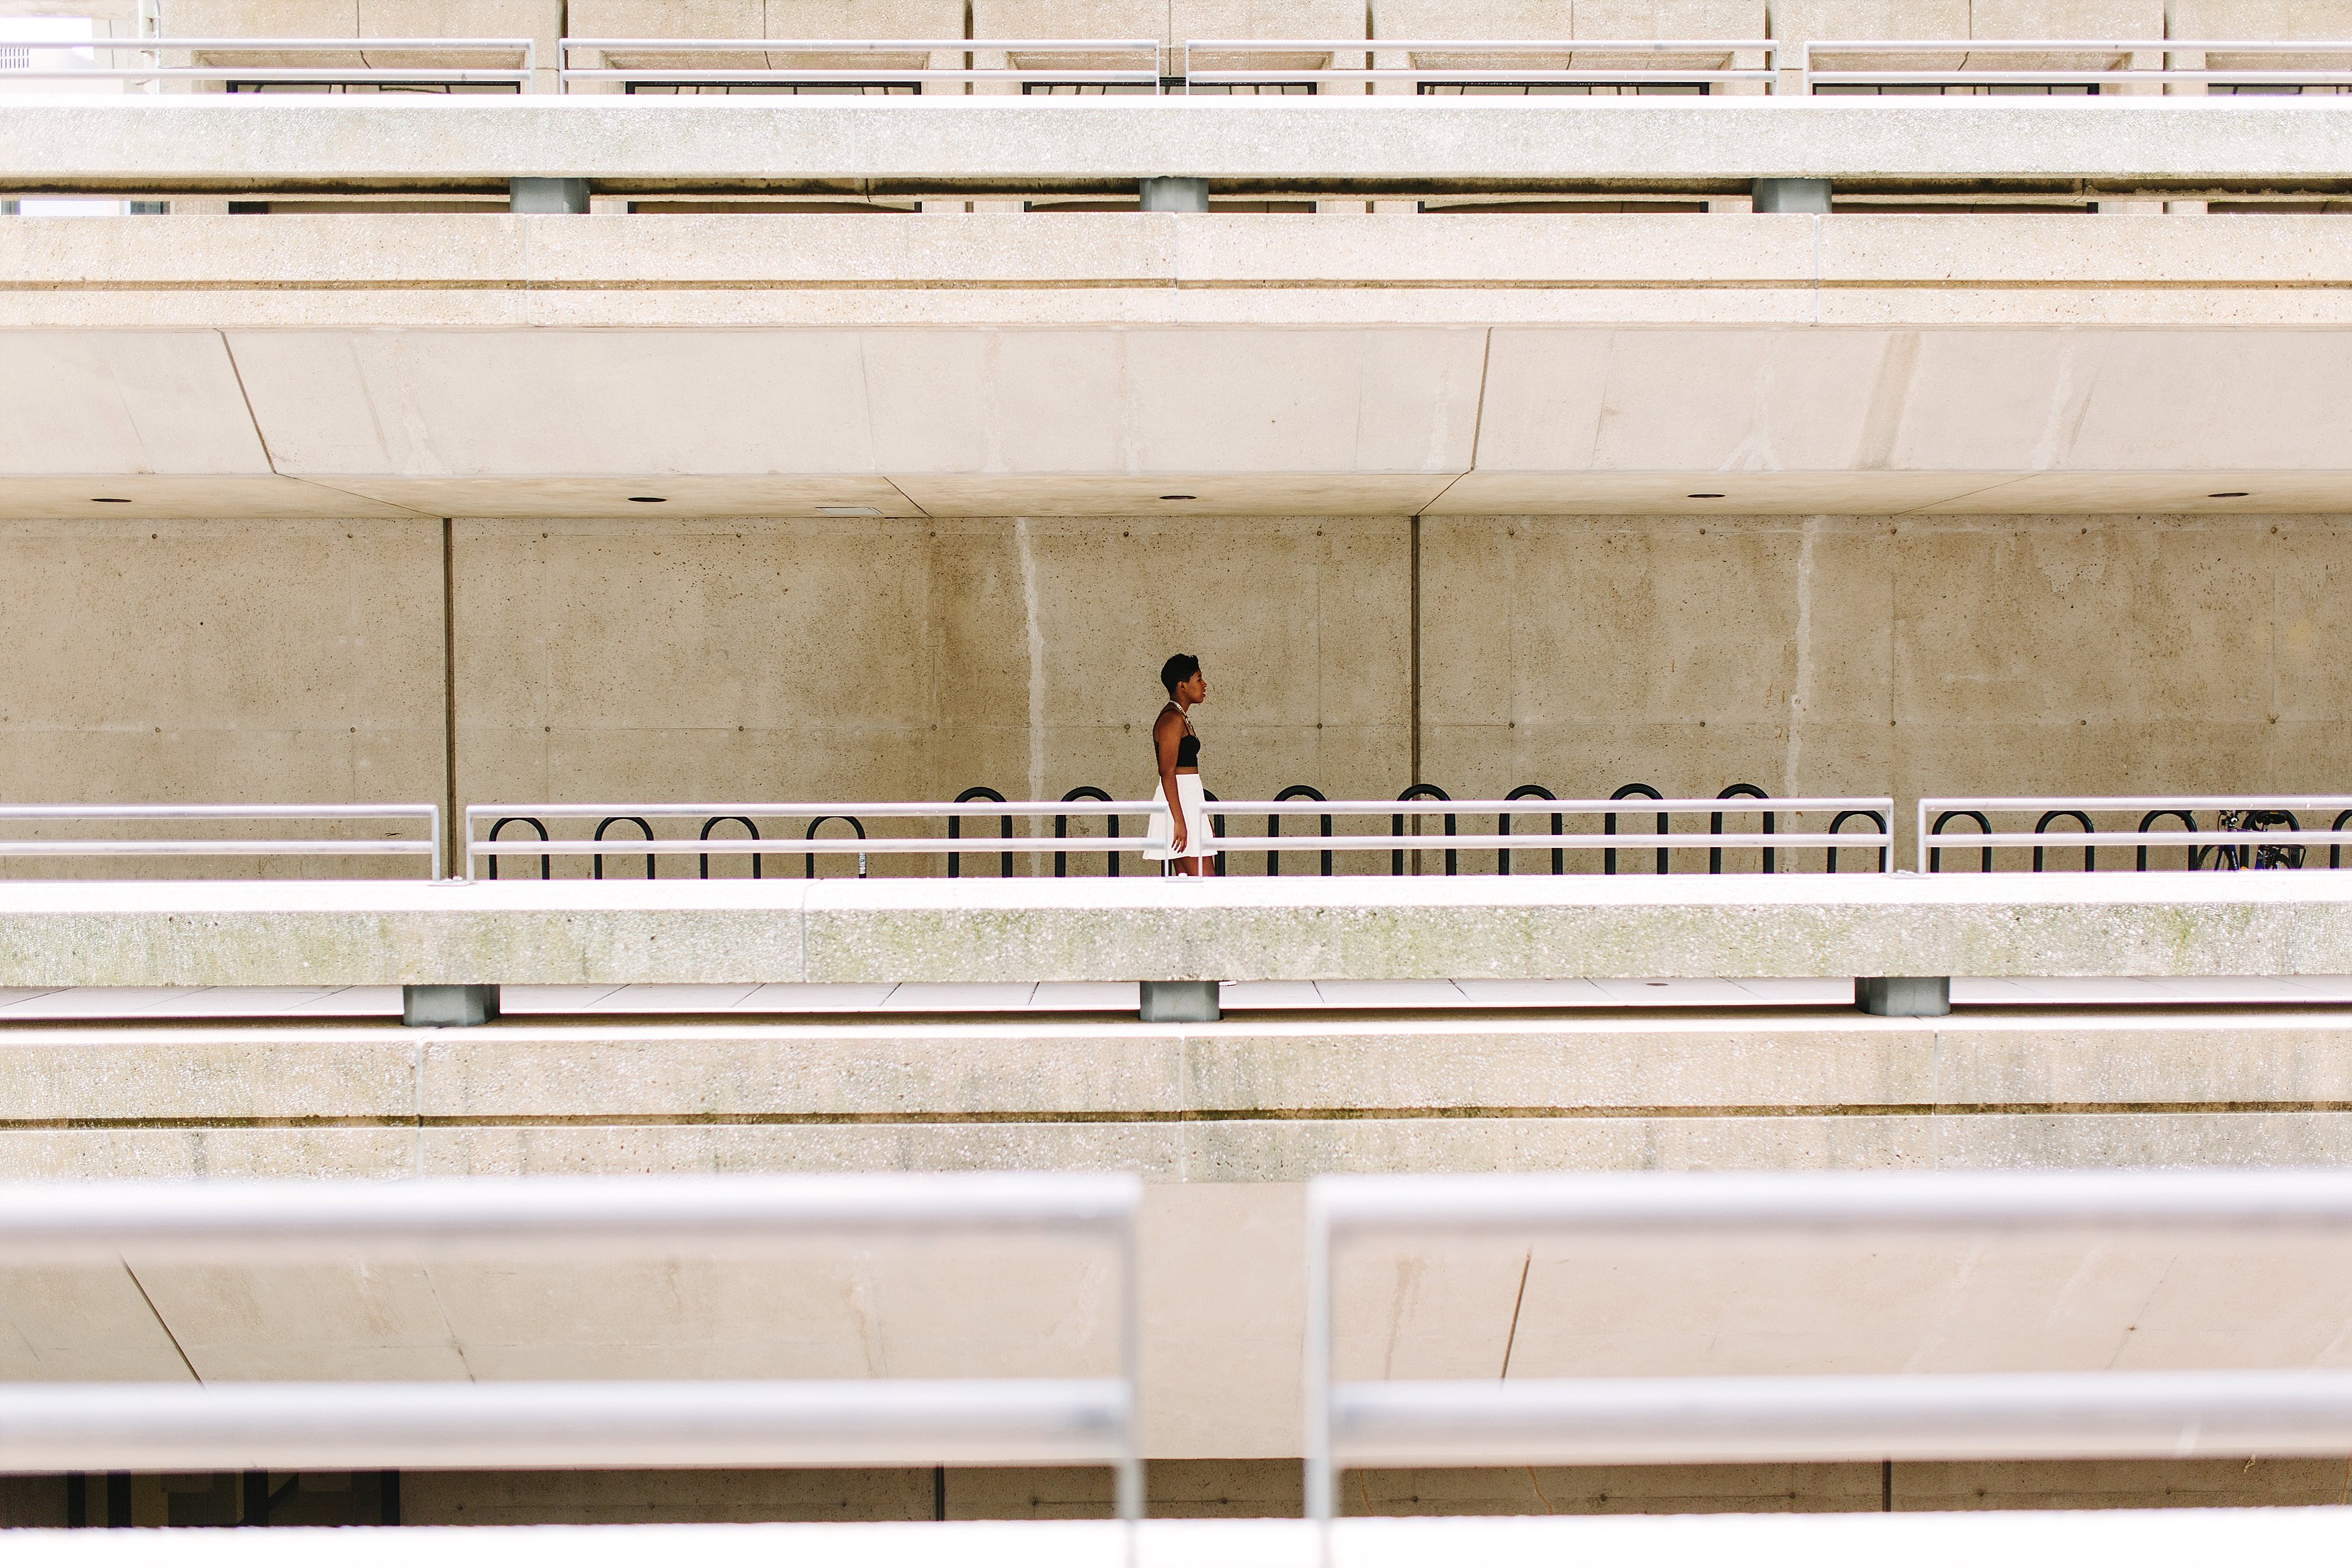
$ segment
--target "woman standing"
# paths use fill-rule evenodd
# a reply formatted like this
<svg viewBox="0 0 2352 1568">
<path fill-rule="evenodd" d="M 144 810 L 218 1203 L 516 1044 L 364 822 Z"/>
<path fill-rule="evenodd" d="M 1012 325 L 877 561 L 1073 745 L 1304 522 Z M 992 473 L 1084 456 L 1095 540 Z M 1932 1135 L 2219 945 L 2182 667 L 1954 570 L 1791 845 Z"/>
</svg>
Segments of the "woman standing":
<svg viewBox="0 0 2352 1568">
<path fill-rule="evenodd" d="M 1147 834 L 1146 858 L 1160 861 L 1178 874 L 1208 875 L 1215 873 L 1215 838 L 1198 770 L 1201 743 L 1189 720 L 1189 709 L 1205 699 L 1207 686 L 1197 657 L 1181 653 L 1167 659 L 1160 674 L 1171 699 L 1155 720 L 1152 735 L 1156 770 L 1160 778 Z"/>
</svg>

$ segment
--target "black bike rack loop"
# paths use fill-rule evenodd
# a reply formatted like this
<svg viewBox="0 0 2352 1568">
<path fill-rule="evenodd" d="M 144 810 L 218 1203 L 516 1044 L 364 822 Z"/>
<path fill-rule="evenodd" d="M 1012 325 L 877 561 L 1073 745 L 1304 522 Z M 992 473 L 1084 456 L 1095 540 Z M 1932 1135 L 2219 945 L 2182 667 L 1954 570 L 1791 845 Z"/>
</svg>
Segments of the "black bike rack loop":
<svg viewBox="0 0 2352 1568">
<path fill-rule="evenodd" d="M 1441 787 L 1424 783 L 1415 783 L 1397 798 L 1402 802 L 1422 800 L 1447 801 L 1452 798 Z M 1455 875 L 1457 871 L 1458 852 L 1450 847 L 1444 851 L 1445 863 L 1444 875 Z M 1404 850 L 1392 850 L 1392 876 L 1404 874 Z M 1444 832 L 1450 837 L 1456 833 L 1457 817 L 1451 812 L 1444 814 Z M 1404 831 L 1404 813 L 1396 813 L 1392 819 L 1392 834 L 1402 837 Z"/>
<path fill-rule="evenodd" d="M 848 823 L 854 830 L 857 840 L 864 841 L 867 835 L 861 820 L 855 815 L 820 816 L 810 822 L 803 837 L 813 841 L 816 837 L 818 829 L 827 821 L 838 820 Z M 813 852 L 804 855 L 804 880 L 814 880 L 814 857 Z M 862 869 L 858 874 L 861 878 L 866 874 Z"/>
<path fill-rule="evenodd" d="M 1213 837 L 1222 841 L 1226 832 L 1226 820 L 1224 814 L 1212 812 L 1211 819 Z M 1215 855 L 1215 873 L 1220 876 L 1226 874 L 1226 852 L 1221 848 Z M 1219 799 L 1215 793 L 1203 789 L 1204 802 L 1213 803 Z"/>
<path fill-rule="evenodd" d="M 490 831 L 487 841 L 493 844 L 499 842 L 499 834 L 508 825 L 520 822 L 535 830 L 541 841 L 547 841 L 550 836 L 545 824 L 537 818 L 508 816 L 499 819 Z M 498 880 L 499 855 L 494 851 L 487 856 L 489 862 L 488 880 Z M 551 880 L 551 857 L 542 854 L 541 858 L 542 880 Z"/>
<path fill-rule="evenodd" d="M 1543 786 L 1529 784 L 1516 788 L 1505 797 L 1507 801 L 1527 799 L 1556 800 L 1554 793 Z M 1552 875 L 1565 874 L 1565 847 L 1556 843 L 1551 850 Z M 1497 852 L 1497 875 L 1510 875 L 1511 851 L 1506 847 Z M 1564 818 L 1559 812 L 1550 814 L 1551 832 L 1556 840 L 1564 835 Z M 1498 832 L 1507 837 L 1511 831 L 1512 815 L 1507 812 L 1499 815 Z"/>
<path fill-rule="evenodd" d="M 722 815 L 710 817 L 702 827 L 698 834 L 698 840 L 709 841 L 715 828 L 730 822 L 741 823 L 754 841 L 760 839 L 761 831 L 756 823 L 749 817 Z M 761 879 L 763 856 L 761 852 L 755 851 L 751 858 L 753 881 Z M 709 875 L 709 857 L 706 852 L 698 857 L 698 876 L 707 881 Z"/>
<path fill-rule="evenodd" d="M 1633 783 L 1622 787 L 1610 796 L 1612 800 L 1640 798 L 1656 800 L 1664 798 L 1658 790 L 1643 783 Z M 1669 849 L 1662 845 L 1656 849 L 1656 873 L 1665 875 L 1669 870 Z M 1617 874 L 1617 850 L 1611 848 L 1604 851 L 1603 874 Z M 1656 832 L 1662 836 L 1670 832 L 1670 815 L 1661 811 L 1655 816 Z M 1604 836 L 1616 833 L 1617 813 L 1611 812 L 1604 815 Z"/>
<path fill-rule="evenodd" d="M 603 841 L 607 830 L 616 823 L 628 822 L 638 826 L 648 842 L 655 838 L 654 831 L 647 821 L 640 816 L 619 816 L 606 817 L 598 826 L 593 835 L 595 841 Z M 656 877 L 656 856 L 649 852 L 646 856 L 646 878 L 651 881 Z M 593 857 L 593 879 L 602 880 L 604 856 L 599 853 Z"/>
<path fill-rule="evenodd" d="M 1928 832 L 1931 841 L 1942 833 L 1947 824 L 1958 818 L 1966 817 L 1975 821 L 1982 833 L 1990 835 L 1993 831 L 1989 819 L 1983 812 L 1975 810 L 1957 809 L 1945 811 L 1937 816 Z M 1932 873 L 1940 871 L 1940 845 L 1929 845 L 1928 871 Z M 1982 847 L 1981 872 L 1990 873 L 1993 868 L 1993 850 L 1990 843 Z"/>
<path fill-rule="evenodd" d="M 2331 826 L 2330 832 L 2342 832 L 2346 822 L 2352 820 L 2352 809 L 2338 814 Z M 2338 843 L 2330 843 L 2329 848 L 2329 869 L 2340 869 L 2339 852 L 2342 846 Z"/>
<path fill-rule="evenodd" d="M 2141 833 L 2148 832 L 2156 822 L 2168 818 L 2178 820 L 2187 832 L 2196 832 L 2198 829 L 2193 814 L 2183 809 L 2159 809 L 2147 812 L 2141 819 L 2137 831 Z M 2200 867 L 2203 847 L 2192 843 L 2185 847 L 2188 859 L 2188 869 L 2194 871 Z M 2149 845 L 2143 843 L 2137 847 L 2136 869 L 2140 872 L 2147 872 Z"/>
<path fill-rule="evenodd" d="M 955 805 L 980 800 L 1004 802 L 1005 796 L 987 787 L 972 787 L 955 797 Z M 949 878 L 960 877 L 961 853 L 951 851 L 947 856 Z M 947 837 L 951 840 L 961 839 L 960 817 L 950 814 L 947 821 Z M 1001 854 L 1000 875 L 1009 879 L 1013 874 L 1013 854 L 1007 852 Z M 1000 818 L 1000 838 L 1013 837 L 1013 819 L 1009 814 Z"/>
<path fill-rule="evenodd" d="M 2038 835 L 2047 831 L 2053 821 L 2069 817 L 2078 822 L 2086 834 L 2097 831 L 2086 813 L 2078 810 L 2060 808 L 2045 812 L 2037 821 L 2033 831 Z M 2032 870 L 2039 873 L 2044 870 L 2044 846 L 2038 843 L 2033 848 Z M 2095 845 L 2084 844 L 2084 871 L 2090 872 L 2095 870 Z"/>
<path fill-rule="evenodd" d="M 1086 800 L 1110 802 L 1114 798 L 1106 791 L 1092 786 L 1080 786 L 1067 792 L 1062 799 L 1066 802 Z M 1054 858 L 1054 876 L 1058 878 L 1066 876 L 1067 852 L 1056 850 Z M 1055 819 L 1054 835 L 1058 839 L 1067 838 L 1067 814 L 1057 814 Z M 1120 875 L 1118 851 L 1108 851 L 1108 873 L 1112 878 Z M 1117 838 L 1119 832 L 1119 819 L 1116 814 L 1108 816 L 1107 826 L 1108 836 Z"/>
<path fill-rule="evenodd" d="M 1763 800 L 1772 799 L 1767 791 L 1751 784 L 1738 783 L 1727 787 L 1719 792 L 1717 799 L 1726 800 L 1741 798 Z M 1767 845 L 1761 852 L 1762 874 L 1774 874 L 1776 867 L 1776 851 Z M 1719 874 L 1722 869 L 1723 851 L 1718 843 L 1709 849 L 1709 874 Z M 1769 836 L 1776 832 L 1778 812 L 1767 811 L 1762 814 L 1762 833 Z M 1721 834 L 1725 817 L 1722 812 L 1710 813 L 1709 829 L 1710 834 Z"/>
<path fill-rule="evenodd" d="M 1321 791 L 1310 786 L 1294 785 L 1282 789 L 1275 798 L 1277 803 L 1297 799 L 1322 801 L 1328 799 Z M 1320 852 L 1320 874 L 1327 877 L 1333 875 L 1333 851 L 1327 847 Z M 1266 854 L 1265 875 L 1279 875 L 1280 853 L 1279 850 L 1269 850 Z M 1333 836 L 1333 818 L 1328 812 L 1320 815 L 1320 836 L 1328 840 Z M 1280 837 L 1281 815 L 1270 813 L 1267 819 L 1267 837 Z"/>
<path fill-rule="evenodd" d="M 1883 836 L 1887 832 L 1887 824 L 1884 816 L 1873 809 L 1850 809 L 1840 812 L 1831 821 L 1828 831 L 1831 835 L 1838 833 L 1848 820 L 1859 817 L 1870 820 Z M 1825 873 L 1835 874 L 1839 847 L 1832 844 L 1826 847 Z M 1888 870 L 1889 845 L 1883 843 L 1878 848 L 1878 870 L 1882 874 Z"/>
</svg>

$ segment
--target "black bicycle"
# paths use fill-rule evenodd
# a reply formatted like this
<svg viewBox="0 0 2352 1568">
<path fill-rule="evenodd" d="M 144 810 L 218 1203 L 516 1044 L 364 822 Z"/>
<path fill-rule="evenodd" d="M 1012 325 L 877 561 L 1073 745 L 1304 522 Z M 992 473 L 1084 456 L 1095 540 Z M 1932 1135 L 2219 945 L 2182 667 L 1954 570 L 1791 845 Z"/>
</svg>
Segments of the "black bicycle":
<svg viewBox="0 0 2352 1568">
<path fill-rule="evenodd" d="M 2298 843 L 2277 843 L 2236 841 L 2212 846 L 2213 870 L 2258 869 L 2301 869 L 2305 863 L 2305 846 Z M 2216 827 L 2222 831 L 2252 832 L 2281 830 L 2300 831 L 2299 821 L 2293 812 L 2278 810 L 2252 810 L 2242 811 L 2223 810 L 2216 813 Z"/>
</svg>

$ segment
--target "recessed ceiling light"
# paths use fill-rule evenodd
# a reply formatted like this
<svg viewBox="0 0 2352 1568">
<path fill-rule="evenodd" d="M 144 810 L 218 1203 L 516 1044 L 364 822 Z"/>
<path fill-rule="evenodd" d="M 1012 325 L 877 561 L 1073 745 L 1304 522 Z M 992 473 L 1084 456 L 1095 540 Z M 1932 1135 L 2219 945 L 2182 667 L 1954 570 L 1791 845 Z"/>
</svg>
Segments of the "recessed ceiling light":
<svg viewBox="0 0 2352 1568">
<path fill-rule="evenodd" d="M 814 508 L 818 515 L 838 517 L 874 517 L 881 515 L 879 508 L 868 506 L 820 506 Z"/>
<path fill-rule="evenodd" d="M 131 504 L 130 498 L 110 497 L 89 497 L 92 502 L 109 504 Z"/>
<path fill-rule="evenodd" d="M 2245 492 L 2219 492 L 2210 494 L 2209 498 L 2220 499 L 2228 498 L 2244 498 L 2251 493 Z"/>
<path fill-rule="evenodd" d="M 1191 501 L 1198 499 L 1197 496 L 1179 494 L 1162 495 L 1159 498 L 1163 501 Z"/>
<path fill-rule="evenodd" d="M 634 496 L 627 498 L 633 503 L 650 504 L 661 504 L 666 503 L 667 497 L 654 496 Z"/>
<path fill-rule="evenodd" d="M 1725 498 L 1724 493 L 1691 493 L 1685 497 L 1690 499 L 1713 499 Z"/>
</svg>

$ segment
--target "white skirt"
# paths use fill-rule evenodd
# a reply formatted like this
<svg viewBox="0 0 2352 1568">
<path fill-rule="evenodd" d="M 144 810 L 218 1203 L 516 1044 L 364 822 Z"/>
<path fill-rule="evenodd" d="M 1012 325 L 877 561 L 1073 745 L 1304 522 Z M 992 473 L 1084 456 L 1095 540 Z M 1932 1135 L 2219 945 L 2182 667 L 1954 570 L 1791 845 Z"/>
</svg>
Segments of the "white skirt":
<svg viewBox="0 0 2352 1568">
<path fill-rule="evenodd" d="M 1152 810 L 1147 830 L 1148 846 L 1143 852 L 1146 859 L 1163 862 L 1210 857 L 1217 852 L 1213 825 L 1198 773 L 1180 773 L 1175 776 L 1187 832 L 1187 844 L 1181 852 L 1170 849 L 1174 834 L 1174 819 L 1167 809 L 1164 783 L 1155 788 Z"/>
</svg>

